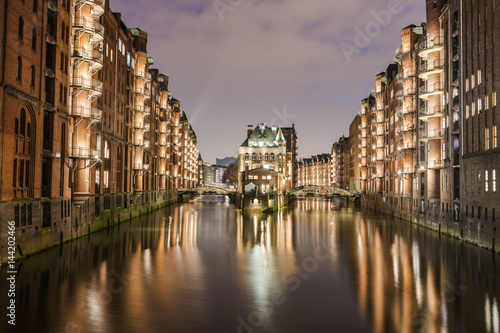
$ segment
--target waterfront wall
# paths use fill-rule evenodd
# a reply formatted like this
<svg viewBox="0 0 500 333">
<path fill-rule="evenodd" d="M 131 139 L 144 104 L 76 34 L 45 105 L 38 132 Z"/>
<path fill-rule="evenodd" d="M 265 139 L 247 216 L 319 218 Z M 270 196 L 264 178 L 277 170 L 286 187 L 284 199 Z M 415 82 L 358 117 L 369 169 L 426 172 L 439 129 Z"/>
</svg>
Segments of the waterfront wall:
<svg viewBox="0 0 500 333">
<path fill-rule="evenodd" d="M 455 238 L 489 249 L 493 251 L 500 252 L 496 241 L 497 233 L 496 227 L 490 223 L 483 223 L 479 220 L 467 217 L 463 214 L 455 215 L 454 211 L 441 211 L 439 205 L 430 205 L 431 209 L 423 209 L 413 204 L 411 198 L 401 198 L 395 197 L 391 199 L 378 194 L 361 194 L 361 203 L 362 207 L 384 213 L 394 217 L 400 218 Z"/>
<path fill-rule="evenodd" d="M 280 195 L 269 196 L 267 195 L 257 196 L 249 195 L 245 196 L 244 194 L 238 193 L 236 197 L 235 203 L 238 208 L 244 211 L 276 211 L 283 207 L 286 203 L 285 196 L 280 194 Z"/>
<path fill-rule="evenodd" d="M 22 225 L 15 230 L 16 260 L 59 245 L 102 229 L 110 227 L 122 222 L 157 209 L 177 202 L 178 196 L 177 189 L 168 191 L 155 191 L 132 194 L 128 193 L 112 194 L 106 194 L 98 196 L 91 196 L 76 203 L 61 199 L 16 201 L 0 204 L 0 221 L 14 221 L 17 213 Z M 2 266 L 8 261 L 7 241 L 9 236 L 7 228 L 3 227 L 0 232 L 0 242 L 1 246 L 0 257 Z"/>
</svg>

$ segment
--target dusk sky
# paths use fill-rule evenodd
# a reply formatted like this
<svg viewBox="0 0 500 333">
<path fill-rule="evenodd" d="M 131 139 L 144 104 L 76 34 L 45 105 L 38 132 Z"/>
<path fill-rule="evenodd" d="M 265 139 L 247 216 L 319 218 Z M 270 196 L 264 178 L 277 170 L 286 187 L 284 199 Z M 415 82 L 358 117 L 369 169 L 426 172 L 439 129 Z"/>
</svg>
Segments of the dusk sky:
<svg viewBox="0 0 500 333">
<path fill-rule="evenodd" d="M 374 87 L 374 77 L 393 61 L 395 49 L 401 44 L 400 33 L 402 28 L 425 21 L 425 0 L 352 0 L 346 1 L 318 0 L 311 1 L 295 0 L 110 0 L 111 10 L 122 13 L 122 19 L 129 28 L 137 27 L 149 33 L 148 54 L 155 59 L 154 67 L 170 77 L 170 92 L 181 101 L 181 108 L 186 112 L 198 138 L 198 149 L 206 162 L 214 163 L 216 157 L 237 156 L 239 145 L 246 139 L 246 125 L 262 122 L 272 125 L 290 126 L 293 121 L 298 134 L 298 157 L 330 152 L 331 144 L 344 134 L 348 135 L 349 125 L 360 108 L 360 101 L 367 96 Z M 371 36 L 361 38 L 359 30 L 368 30 Z M 375 15 L 383 11 L 385 15 Z"/>
</svg>

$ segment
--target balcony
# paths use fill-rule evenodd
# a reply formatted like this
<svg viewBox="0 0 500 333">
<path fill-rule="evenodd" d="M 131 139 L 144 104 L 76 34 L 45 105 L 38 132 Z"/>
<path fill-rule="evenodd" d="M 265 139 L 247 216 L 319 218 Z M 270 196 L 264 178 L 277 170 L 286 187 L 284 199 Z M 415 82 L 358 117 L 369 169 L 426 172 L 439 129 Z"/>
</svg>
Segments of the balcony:
<svg viewBox="0 0 500 333">
<path fill-rule="evenodd" d="M 443 50 L 444 46 L 444 37 L 442 36 L 436 36 L 431 39 L 429 39 L 423 42 L 419 45 L 419 56 L 425 58 L 427 58 L 429 54 L 430 53 Z"/>
<path fill-rule="evenodd" d="M 92 42 L 97 43 L 101 42 L 104 38 L 104 27 L 100 23 L 81 17 L 75 17 L 73 21 L 73 28 L 80 32 L 90 34 L 92 37 Z"/>
<path fill-rule="evenodd" d="M 90 6 L 93 10 L 94 15 L 99 16 L 103 15 L 105 10 L 105 0 L 75 0 L 74 4 L 77 5 L 86 5 Z"/>
<path fill-rule="evenodd" d="M 438 169 L 442 169 L 444 168 L 444 164 L 443 160 L 435 160 L 433 161 L 429 161 L 427 164 L 427 169 L 434 169 L 432 170 Z"/>
<path fill-rule="evenodd" d="M 141 96 L 145 99 L 149 99 L 150 97 L 150 91 L 148 88 L 144 88 L 142 87 L 136 86 L 134 90 L 134 94 L 137 96 Z"/>
<path fill-rule="evenodd" d="M 404 134 L 413 132 L 414 130 L 415 129 L 413 124 L 409 125 L 403 126 L 397 128 L 397 133 L 400 134 Z"/>
<path fill-rule="evenodd" d="M 79 117 L 84 118 L 100 121 L 102 117 L 102 110 L 96 108 L 86 107 L 75 105 L 73 105 L 71 111 L 71 115 L 75 117 Z"/>
<path fill-rule="evenodd" d="M 134 112 L 141 113 L 145 114 L 143 115 L 145 116 L 149 116 L 150 114 L 150 107 L 148 106 L 144 106 L 139 103 L 138 103 L 134 105 Z"/>
<path fill-rule="evenodd" d="M 398 168 L 398 172 L 397 170 L 398 175 L 407 174 L 413 174 L 415 171 L 413 167 L 405 167 L 403 168 Z"/>
<path fill-rule="evenodd" d="M 73 147 L 69 149 L 69 157 L 71 158 L 80 159 L 99 160 L 101 156 L 101 152 L 98 150 L 86 148 L 78 147 Z"/>
<path fill-rule="evenodd" d="M 133 145 L 136 146 L 143 146 L 144 142 L 142 135 L 136 135 L 136 136 L 133 141 Z"/>
<path fill-rule="evenodd" d="M 397 146 L 397 148 L 399 151 L 403 151 L 412 150 L 416 148 L 416 146 L 414 142 L 410 143 L 399 143 Z"/>
<path fill-rule="evenodd" d="M 413 70 L 411 71 L 407 71 L 403 73 L 398 73 L 395 78 L 397 82 L 401 84 L 405 82 L 403 81 L 409 80 L 413 80 L 413 79 L 415 76 L 415 74 Z"/>
<path fill-rule="evenodd" d="M 433 61 L 425 63 L 424 64 L 420 66 L 419 73 L 419 77 L 424 80 L 428 80 L 428 77 L 433 74 L 443 73 L 445 65 L 445 61 L 442 59 L 438 59 Z"/>
<path fill-rule="evenodd" d="M 439 140 L 444 138 L 444 131 L 443 131 L 440 129 L 429 129 L 420 133 L 420 135 L 419 139 L 422 141 L 435 140 Z"/>
<path fill-rule="evenodd" d="M 445 111 L 445 106 L 443 105 L 437 105 L 433 107 L 427 107 L 419 109 L 419 119 L 426 121 L 433 117 L 440 117 L 444 115 Z"/>
<path fill-rule="evenodd" d="M 144 123 L 139 121 L 135 121 L 134 124 L 134 129 L 137 129 L 142 130 L 144 127 Z"/>
<path fill-rule="evenodd" d="M 152 78 L 151 73 L 143 71 L 141 71 L 137 70 L 135 73 L 135 78 L 143 80 L 146 82 L 150 82 Z"/>
<path fill-rule="evenodd" d="M 88 49 L 81 47 L 75 47 L 72 52 L 72 56 L 73 58 L 82 60 L 91 63 L 93 71 L 94 70 L 99 70 L 102 68 L 103 62 L 103 54 L 101 53 L 97 50 L 92 49 Z"/>
<path fill-rule="evenodd" d="M 419 88 L 419 97 L 423 100 L 427 100 L 431 96 L 444 94 L 444 82 L 439 82 L 432 84 L 428 84 L 424 86 Z"/>
<path fill-rule="evenodd" d="M 73 76 L 71 81 L 71 86 L 78 89 L 89 91 L 94 95 L 96 95 L 100 96 L 102 93 L 102 88 L 103 84 L 101 81 L 90 78 L 88 78 L 81 76 Z"/>
<path fill-rule="evenodd" d="M 401 89 L 396 93 L 396 97 L 397 99 L 401 99 L 415 95 L 415 89 L 412 87 L 404 89 L 406 88 Z"/>
<path fill-rule="evenodd" d="M 414 110 L 412 106 L 400 106 L 396 108 L 396 112 L 399 117 L 403 117 L 414 112 Z"/>
<path fill-rule="evenodd" d="M 134 170 L 140 171 L 145 170 L 149 170 L 149 164 L 137 163 L 135 163 L 133 167 Z"/>
</svg>

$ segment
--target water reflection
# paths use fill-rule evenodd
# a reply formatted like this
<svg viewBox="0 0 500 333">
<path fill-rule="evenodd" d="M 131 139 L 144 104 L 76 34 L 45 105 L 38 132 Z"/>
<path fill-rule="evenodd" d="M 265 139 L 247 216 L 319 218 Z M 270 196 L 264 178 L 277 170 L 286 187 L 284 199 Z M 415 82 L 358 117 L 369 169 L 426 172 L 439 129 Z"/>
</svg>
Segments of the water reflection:
<svg viewBox="0 0 500 333">
<path fill-rule="evenodd" d="M 171 207 L 137 219 L 28 259 L 20 265 L 17 280 L 17 332 L 327 332 L 461 332 L 478 331 L 500 333 L 499 292 L 500 280 L 498 259 L 489 252 L 437 234 L 408 223 L 352 208 L 342 200 L 309 199 L 298 201 L 295 207 L 272 215 L 240 212 L 222 196 L 204 196 L 193 202 Z M 6 270 L 1 268 L 0 295 L 7 295 Z M 6 297 L 0 297 L 0 307 L 7 308 Z M 0 326 L 12 331 L 4 321 Z"/>
</svg>

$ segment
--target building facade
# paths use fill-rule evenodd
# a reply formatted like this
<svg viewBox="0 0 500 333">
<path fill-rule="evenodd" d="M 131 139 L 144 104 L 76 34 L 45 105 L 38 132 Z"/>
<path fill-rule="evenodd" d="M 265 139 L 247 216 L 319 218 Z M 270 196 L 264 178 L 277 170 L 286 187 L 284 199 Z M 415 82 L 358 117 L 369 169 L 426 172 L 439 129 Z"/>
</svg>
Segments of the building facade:
<svg viewBox="0 0 500 333">
<path fill-rule="evenodd" d="M 332 166 L 330 154 L 322 154 L 315 156 L 310 157 L 312 158 L 301 159 L 297 164 L 297 170 L 298 168 L 297 177 L 297 187 L 316 186 L 321 186 L 328 187 L 332 186 L 332 173 L 331 166 Z"/>
<path fill-rule="evenodd" d="M 287 188 L 286 177 L 289 171 L 293 170 L 291 165 L 287 161 L 287 156 L 286 141 L 281 129 L 276 127 L 269 127 L 262 123 L 254 127 L 250 124 L 247 128 L 247 139 L 239 146 L 238 163 L 238 169 L 239 177 L 238 188 L 241 193 L 247 184 L 253 180 L 253 173 L 257 176 L 266 178 L 260 178 L 259 187 L 259 193 L 266 193 L 272 191 L 277 191 L 281 193 Z M 257 169 L 262 169 L 267 171 L 257 173 L 249 171 Z M 269 179 L 276 180 L 280 180 L 275 184 L 272 182 L 265 182 Z"/>
<path fill-rule="evenodd" d="M 488 247 L 495 247 L 496 229 L 496 213 L 500 207 L 500 195 L 497 189 L 497 176 L 500 154 L 496 124 L 500 121 L 497 107 L 500 76 L 497 66 L 500 61 L 500 40 L 496 31 L 500 31 L 499 2 L 484 0 L 480 1 L 427 1 L 427 22 L 419 26 L 410 25 L 401 31 L 401 45 L 396 51 L 394 62 L 384 71 L 375 76 L 375 88 L 368 98 L 362 100 L 360 113 L 361 131 L 357 133 L 360 141 L 356 155 L 361 157 L 359 182 L 365 204 Z M 338 153 L 332 151 L 332 163 L 339 160 Z M 354 135 L 351 127 L 350 136 Z"/>
<path fill-rule="evenodd" d="M 19 231 L 16 239 L 23 253 L 28 254 L 60 243 L 176 200 L 175 188 L 196 186 L 198 178 L 197 139 L 187 117 L 168 90 L 168 77 L 151 68 L 154 62 L 147 50 L 147 33 L 139 29 L 129 29 L 121 19 L 121 14 L 110 11 L 109 2 L 103 1 L 59 0 L 27 0 L 23 1 L 6 1 L 0 8 L 0 16 L 5 23 L 0 24 L 0 121 L 2 125 L 0 213 L 3 221 L 14 221 Z M 6 260 L 6 247 L 2 245 L 1 262 Z M 6 228 L 2 228 L 1 243 L 5 243 Z"/>
</svg>

